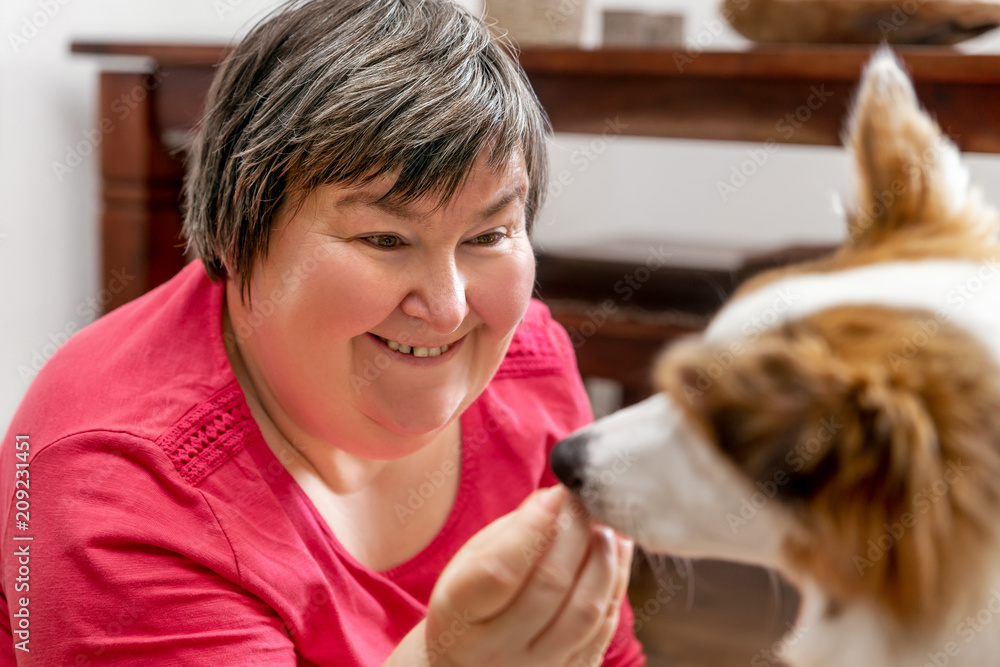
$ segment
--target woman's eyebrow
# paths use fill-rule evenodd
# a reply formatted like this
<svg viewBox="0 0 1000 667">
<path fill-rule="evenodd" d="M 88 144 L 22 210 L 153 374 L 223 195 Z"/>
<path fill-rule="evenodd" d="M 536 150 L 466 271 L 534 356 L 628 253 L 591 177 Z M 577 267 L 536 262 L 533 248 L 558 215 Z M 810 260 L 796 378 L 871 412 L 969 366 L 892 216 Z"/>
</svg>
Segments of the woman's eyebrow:
<svg viewBox="0 0 1000 667">
<path fill-rule="evenodd" d="M 479 215 L 480 219 L 485 220 L 494 216 L 506 208 L 512 203 L 519 200 L 523 202 L 526 199 L 527 189 L 523 182 L 519 182 L 498 198 L 495 202 L 484 209 Z"/>
<path fill-rule="evenodd" d="M 409 204 L 384 198 L 377 194 L 365 191 L 356 191 L 348 194 L 339 199 L 334 206 L 338 209 L 349 208 L 357 205 L 374 207 L 386 213 L 398 218 L 413 222 L 419 222 L 424 216 L 412 210 Z M 498 197 L 495 201 L 479 212 L 477 216 L 479 220 L 486 220 L 496 215 L 505 209 L 515 201 L 524 201 L 527 194 L 527 186 L 522 182 L 516 184 Z"/>
<path fill-rule="evenodd" d="M 420 216 L 409 208 L 406 204 L 390 199 L 386 199 L 377 194 L 364 191 L 358 191 L 346 195 L 337 201 L 335 205 L 336 209 L 350 208 L 354 206 L 371 206 L 396 217 L 412 221 L 417 220 Z"/>
</svg>

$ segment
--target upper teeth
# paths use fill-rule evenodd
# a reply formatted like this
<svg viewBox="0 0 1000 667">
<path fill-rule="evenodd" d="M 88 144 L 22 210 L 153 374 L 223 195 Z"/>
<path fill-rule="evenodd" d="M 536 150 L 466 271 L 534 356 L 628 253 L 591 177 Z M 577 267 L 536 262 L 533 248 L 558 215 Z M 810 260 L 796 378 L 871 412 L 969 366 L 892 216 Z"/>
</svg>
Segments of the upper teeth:
<svg viewBox="0 0 1000 667">
<path fill-rule="evenodd" d="M 390 349 L 406 354 L 411 354 L 416 357 L 434 357 L 439 356 L 449 349 L 451 345 L 446 345 L 434 348 L 420 347 L 412 347 L 408 345 L 401 344 L 397 342 L 382 338 L 383 342 L 385 342 Z"/>
</svg>

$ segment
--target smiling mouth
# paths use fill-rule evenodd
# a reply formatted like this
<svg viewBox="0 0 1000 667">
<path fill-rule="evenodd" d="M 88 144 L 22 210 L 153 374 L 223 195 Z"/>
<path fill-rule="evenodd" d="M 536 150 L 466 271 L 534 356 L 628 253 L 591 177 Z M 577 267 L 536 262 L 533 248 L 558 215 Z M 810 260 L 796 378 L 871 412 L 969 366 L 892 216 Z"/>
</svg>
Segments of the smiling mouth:
<svg viewBox="0 0 1000 667">
<path fill-rule="evenodd" d="M 446 352 L 458 342 L 454 343 L 432 348 L 406 345 L 373 334 L 372 335 L 392 350 L 400 353 L 409 355 L 420 358 L 440 356 Z"/>
</svg>

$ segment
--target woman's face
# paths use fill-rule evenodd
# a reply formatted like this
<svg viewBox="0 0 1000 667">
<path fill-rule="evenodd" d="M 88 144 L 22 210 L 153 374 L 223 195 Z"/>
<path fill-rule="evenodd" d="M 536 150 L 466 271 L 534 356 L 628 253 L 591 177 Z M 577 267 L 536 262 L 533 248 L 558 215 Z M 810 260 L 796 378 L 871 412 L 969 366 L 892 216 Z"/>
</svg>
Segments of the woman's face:
<svg viewBox="0 0 1000 667">
<path fill-rule="evenodd" d="M 414 452 L 456 418 L 485 388 L 504 356 L 513 332 L 526 310 L 534 284 L 534 259 L 525 227 L 525 197 L 529 180 L 519 154 L 504 171 L 493 172 L 481 157 L 465 184 L 444 207 L 437 207 L 437 198 L 424 198 L 405 206 L 384 206 L 375 202 L 393 183 L 389 179 L 353 189 L 330 184 L 309 195 L 298 209 L 290 208 L 278 216 L 266 258 L 257 262 L 250 287 L 250 309 L 240 304 L 238 281 L 228 281 L 227 305 L 234 332 L 258 395 L 281 430 L 319 439 L 360 457 L 392 459 Z"/>
</svg>

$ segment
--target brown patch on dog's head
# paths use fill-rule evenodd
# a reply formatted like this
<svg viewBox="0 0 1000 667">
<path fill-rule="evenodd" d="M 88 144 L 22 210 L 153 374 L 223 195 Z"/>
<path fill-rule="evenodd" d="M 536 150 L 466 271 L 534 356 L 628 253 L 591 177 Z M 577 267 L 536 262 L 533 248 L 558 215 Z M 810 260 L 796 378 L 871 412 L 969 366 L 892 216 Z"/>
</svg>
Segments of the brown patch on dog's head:
<svg viewBox="0 0 1000 667">
<path fill-rule="evenodd" d="M 1000 374 L 983 346 L 964 331 L 925 312 L 870 306 L 831 308 L 722 350 L 694 342 L 671 347 L 657 368 L 657 380 L 753 484 L 771 488 L 801 526 L 801 533 L 786 545 L 793 568 L 809 574 L 839 601 L 869 600 L 909 623 L 933 623 L 964 595 L 975 595 L 984 562 L 995 552 L 1000 524 Z"/>
</svg>

